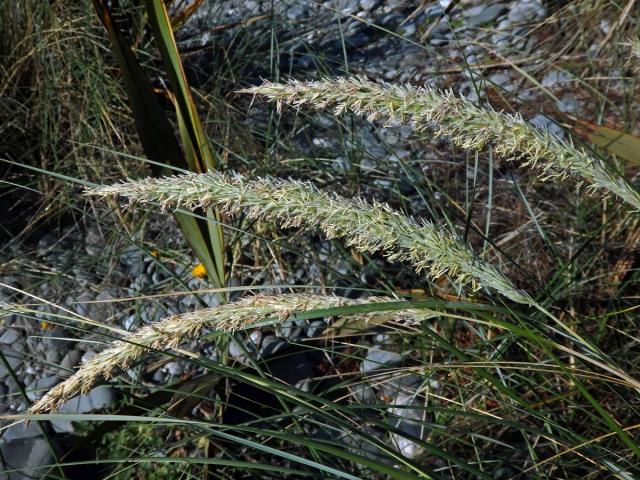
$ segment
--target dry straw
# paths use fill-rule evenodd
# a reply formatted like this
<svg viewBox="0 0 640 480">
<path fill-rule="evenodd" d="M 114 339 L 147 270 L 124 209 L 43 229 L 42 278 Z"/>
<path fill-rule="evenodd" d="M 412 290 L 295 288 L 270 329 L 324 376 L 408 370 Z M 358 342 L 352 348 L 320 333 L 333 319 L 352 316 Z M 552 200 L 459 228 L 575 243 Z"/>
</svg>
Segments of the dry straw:
<svg viewBox="0 0 640 480">
<path fill-rule="evenodd" d="M 496 153 L 510 159 L 521 159 L 528 165 L 538 168 L 542 179 L 575 177 L 580 186 L 585 181 L 591 190 L 600 190 L 614 194 L 637 209 L 640 209 L 640 193 L 627 181 L 606 163 L 596 158 L 569 142 L 559 139 L 545 130 L 538 129 L 525 122 L 520 115 L 512 115 L 481 108 L 464 98 L 454 95 L 451 91 L 443 92 L 430 88 L 420 88 L 371 82 L 363 78 L 339 78 L 339 79 L 308 82 L 291 81 L 285 84 L 266 83 L 240 92 L 263 95 L 278 103 L 278 110 L 285 103 L 297 108 L 305 107 L 319 110 L 333 108 L 337 114 L 349 112 L 364 116 L 369 120 L 392 120 L 411 124 L 418 132 L 431 127 L 437 136 L 449 136 L 455 145 L 468 149 L 479 150 L 490 144 L 494 145 Z"/>
<path fill-rule="evenodd" d="M 388 259 L 410 262 L 418 272 L 426 271 L 432 279 L 448 275 L 457 286 L 471 284 L 473 288 L 488 287 L 518 303 L 533 304 L 531 297 L 518 289 L 500 272 L 491 265 L 476 258 L 467 246 L 455 238 L 453 234 L 429 221 L 419 223 L 384 204 L 375 202 L 368 203 L 360 199 L 348 199 L 321 191 L 307 182 L 266 178 L 248 180 L 237 174 L 230 176 L 212 171 L 204 174 L 189 174 L 159 179 L 146 179 L 92 189 L 87 194 L 103 196 L 119 195 L 127 197 L 132 202 L 160 204 L 164 209 L 177 208 L 195 209 L 217 207 L 228 213 L 245 211 L 249 217 L 278 221 L 285 227 L 318 228 L 329 238 L 343 238 L 349 246 L 364 252 L 382 251 Z"/>
<path fill-rule="evenodd" d="M 68 379 L 51 390 L 40 400 L 30 407 L 30 413 L 42 413 L 58 409 L 65 402 L 79 394 L 86 393 L 101 379 L 109 379 L 119 370 L 128 368 L 150 350 L 163 351 L 174 349 L 186 341 L 196 337 L 206 328 L 229 333 L 259 325 L 271 317 L 281 322 L 296 313 L 314 310 L 364 304 L 388 302 L 395 299 L 380 297 L 353 300 L 332 296 L 290 294 L 274 296 L 260 295 L 246 298 L 234 303 L 184 314 L 171 316 L 159 322 L 142 328 L 115 342 L 108 348 L 97 354 Z M 345 315 L 361 321 L 369 321 L 382 316 L 406 324 L 412 324 L 422 321 L 432 315 L 432 311 L 426 310 L 407 309 L 399 312 L 373 312 Z"/>
</svg>

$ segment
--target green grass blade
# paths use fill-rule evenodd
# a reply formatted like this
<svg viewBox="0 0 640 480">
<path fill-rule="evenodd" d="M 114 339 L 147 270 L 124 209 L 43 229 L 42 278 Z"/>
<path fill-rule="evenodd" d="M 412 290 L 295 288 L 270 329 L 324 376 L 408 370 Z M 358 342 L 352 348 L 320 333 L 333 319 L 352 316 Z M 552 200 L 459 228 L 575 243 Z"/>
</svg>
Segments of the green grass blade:
<svg viewBox="0 0 640 480">
<path fill-rule="evenodd" d="M 185 149 L 187 162 L 191 171 L 202 172 L 217 168 L 219 164 L 206 138 L 186 77 L 180 58 L 169 18 L 164 3 L 160 0 L 146 0 L 145 4 L 149 19 L 161 57 L 169 79 L 172 91 L 171 97 L 175 104 L 178 119 L 180 135 Z M 221 287 L 225 285 L 224 262 L 224 246 L 222 230 L 219 224 L 220 219 L 218 213 L 209 209 L 206 214 L 210 221 L 198 225 L 201 231 L 201 236 L 208 239 L 207 249 L 211 258 L 204 263 L 210 279 L 214 285 Z"/>
</svg>

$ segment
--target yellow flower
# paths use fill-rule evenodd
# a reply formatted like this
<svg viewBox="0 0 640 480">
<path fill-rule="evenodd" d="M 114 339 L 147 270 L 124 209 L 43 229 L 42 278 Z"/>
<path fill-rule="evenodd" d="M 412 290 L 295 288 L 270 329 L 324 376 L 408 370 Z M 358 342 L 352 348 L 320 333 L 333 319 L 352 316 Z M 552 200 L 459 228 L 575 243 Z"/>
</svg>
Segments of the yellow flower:
<svg viewBox="0 0 640 480">
<path fill-rule="evenodd" d="M 47 322 L 43 320 L 40 323 L 41 328 L 44 330 L 51 328 L 51 325 Z"/>
<path fill-rule="evenodd" d="M 191 272 L 194 277 L 200 278 L 204 278 L 207 276 L 207 272 L 205 267 L 202 263 L 198 263 L 192 270 Z"/>
</svg>

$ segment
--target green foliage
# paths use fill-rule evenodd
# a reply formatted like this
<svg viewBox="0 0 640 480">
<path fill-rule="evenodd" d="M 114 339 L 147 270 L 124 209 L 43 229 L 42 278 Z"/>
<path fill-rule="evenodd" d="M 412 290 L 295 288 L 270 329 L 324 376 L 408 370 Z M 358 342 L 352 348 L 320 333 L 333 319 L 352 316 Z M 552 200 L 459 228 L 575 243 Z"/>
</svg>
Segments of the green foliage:
<svg viewBox="0 0 640 480">
<path fill-rule="evenodd" d="M 151 0 L 145 3 L 146 10 L 162 60 L 170 81 L 171 89 L 165 93 L 174 101 L 183 148 L 178 145 L 168 116 L 161 106 L 151 83 L 145 74 L 114 18 L 109 5 L 101 0 L 94 0 L 94 7 L 107 31 L 124 77 L 128 95 L 142 145 L 157 174 L 165 172 L 171 167 L 199 172 L 203 172 L 216 167 L 217 163 L 204 133 L 181 63 L 164 3 L 160 0 Z M 211 283 L 218 288 L 225 286 L 223 240 L 219 218 L 214 211 L 208 211 L 206 220 L 179 213 L 174 214 L 183 233 L 206 270 Z"/>
<path fill-rule="evenodd" d="M 531 126 L 520 115 L 500 113 L 503 106 L 544 111 L 550 106 L 520 104 L 517 95 L 487 86 L 492 70 L 453 68 L 478 82 L 495 108 L 480 106 L 448 91 L 345 78 L 312 82 L 267 83 L 241 91 L 268 97 L 279 104 L 275 109 L 255 99 L 250 122 L 243 119 L 246 95 L 224 96 L 251 82 L 242 73 L 266 70 L 278 82 L 278 57 L 286 48 L 277 16 L 254 20 L 263 30 L 242 25 L 216 69 L 214 92 L 197 92 L 198 107 L 210 102 L 215 134 L 200 120 L 193 91 L 187 84 L 164 1 L 145 0 L 137 13 L 144 12 L 136 41 L 126 39 L 106 1 L 94 0 L 112 46 L 91 26 L 84 34 L 97 39 L 99 74 L 87 77 L 108 88 L 92 87 L 79 70 L 71 83 L 97 92 L 104 105 L 123 100 L 119 82 L 125 84 L 141 144 L 158 177 L 91 189 L 95 195 L 126 195 L 143 215 L 154 216 L 156 208 L 183 209 L 175 217 L 215 286 L 226 286 L 226 276 L 238 275 L 240 287 L 215 290 L 222 296 L 266 290 L 268 295 L 243 294 L 239 300 L 170 317 L 130 332 L 74 315 L 68 308 L 50 316 L 106 341 L 105 348 L 32 406 L 30 412 L 11 419 L 88 421 L 102 424 L 81 440 L 100 447 L 87 464 L 115 463 L 115 478 L 484 478 L 635 478 L 639 473 L 638 414 L 637 247 L 640 229 L 636 211 L 616 203 L 617 198 L 638 209 L 640 202 L 630 168 L 627 178 L 607 159 Z M 638 61 L 616 57 L 614 35 L 636 27 L 613 6 L 612 28 L 592 58 L 590 33 L 599 29 L 603 2 L 570 2 L 558 17 L 550 17 L 541 30 L 576 24 L 576 42 L 567 42 L 564 29 L 548 41 L 562 43 L 562 58 L 552 48 L 532 58 L 499 59 L 498 67 L 522 74 L 523 88 L 538 85 L 537 74 L 568 64 L 599 106 L 598 120 L 634 124 L 637 92 L 633 85 L 623 95 L 605 82 L 602 63 Z M 350 113 L 376 121 L 405 122 L 419 134 L 432 130 L 462 149 L 434 147 L 428 135 L 416 135 L 416 142 L 433 161 L 395 156 L 391 163 L 356 140 L 364 127 Z M 112 414 L 71 415 L 54 413 L 61 402 L 108 378 L 124 400 Z M 267 360 L 257 353 L 259 339 L 277 337 L 317 319 L 327 319 L 325 332 L 291 343 Z M 594 142 L 621 158 L 635 159 L 633 136 L 618 125 Z M 322 156 L 295 150 L 291 143 L 314 144 L 306 135 L 318 128 L 343 146 Z M 292 384 L 276 374 L 278 366 L 296 370 L 301 355 L 312 357 L 313 381 Z M 148 380 L 161 364 L 178 360 L 188 367 L 166 384 Z M 114 174 L 65 174 L 58 164 L 42 166 L 58 178 L 112 183 Z M 371 351 L 391 354 L 398 362 L 364 372 Z M 122 78 L 105 74 L 101 61 L 111 49 L 121 67 Z M 161 296 L 189 294 L 182 283 L 169 281 L 152 292 Z M 605 195 L 589 196 L 559 180 L 567 176 Z M 51 152 L 66 152 L 61 131 L 41 129 L 54 140 Z M 320 122 L 305 111 L 330 109 L 343 116 Z M 148 57 L 170 86 L 151 85 Z M 10 314 L 36 320 L 37 309 L 11 306 Z M 1 100 L 6 112 L 20 91 L 2 83 L 9 95 Z M 238 174 L 225 174 L 209 140 Z M 220 218 L 214 208 L 224 215 L 227 258 L 223 258 Z M 531 166 L 512 172 L 499 156 Z M 46 110 L 47 94 L 24 103 Z M 17 41 L 0 34 L 3 53 Z M 283 103 L 298 109 L 295 120 L 282 111 Z M 360 168 L 361 158 L 373 158 L 373 169 Z M 97 136 L 92 142 L 125 151 Z M 319 280 L 304 276 L 312 267 L 320 272 Z M 328 77 L 318 56 L 318 78 Z M 228 343 L 241 352 L 231 362 Z M 540 87 L 553 109 L 555 97 Z M 346 292 L 362 295 L 357 300 L 340 296 Z M 311 183 L 277 178 L 312 178 Z M 48 65 L 45 54 L 32 64 Z M 118 178 L 139 177 L 124 170 Z M 39 25 L 55 25 L 56 15 Z M 245 125 L 257 125 L 251 138 Z M 561 125 L 573 125 L 569 115 Z"/>
<path fill-rule="evenodd" d="M 168 429 L 154 425 L 136 424 L 127 424 L 121 428 L 107 434 L 102 439 L 101 446 L 96 452 L 98 457 L 107 460 L 112 460 L 116 463 L 113 473 L 108 477 L 117 480 L 126 480 L 142 478 L 150 480 L 163 480 L 171 478 L 179 478 L 184 474 L 185 466 L 178 463 L 152 462 L 137 462 L 136 458 L 156 455 L 162 456 L 166 446 L 165 438 L 170 433 Z"/>
</svg>

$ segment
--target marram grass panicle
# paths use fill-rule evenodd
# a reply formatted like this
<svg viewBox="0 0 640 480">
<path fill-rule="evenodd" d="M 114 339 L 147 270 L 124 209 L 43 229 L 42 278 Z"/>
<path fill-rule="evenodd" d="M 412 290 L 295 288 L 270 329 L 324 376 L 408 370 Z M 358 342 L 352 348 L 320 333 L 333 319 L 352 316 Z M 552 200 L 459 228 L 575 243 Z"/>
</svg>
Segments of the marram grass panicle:
<svg viewBox="0 0 640 480">
<path fill-rule="evenodd" d="M 293 314 L 307 311 L 345 306 L 389 302 L 395 299 L 384 297 L 371 297 L 364 299 L 350 299 L 333 296 L 293 294 L 275 296 L 261 295 L 246 298 L 233 303 L 189 313 L 171 316 L 159 322 L 142 328 L 113 343 L 110 347 L 97 354 L 70 377 L 50 390 L 45 396 L 30 407 L 30 413 L 41 413 L 57 410 L 62 404 L 78 394 L 86 393 L 101 379 L 109 379 L 119 370 L 126 369 L 150 350 L 163 351 L 174 349 L 186 341 L 196 337 L 206 328 L 229 333 L 257 326 L 270 317 L 283 322 Z M 406 309 L 401 311 L 387 312 L 370 312 L 345 315 L 361 321 L 371 321 L 382 317 L 406 324 L 414 324 L 429 318 L 433 313 L 429 310 Z"/>
<path fill-rule="evenodd" d="M 471 284 L 473 288 L 488 287 L 518 303 L 533 304 L 531 297 L 518 289 L 500 272 L 489 264 L 474 257 L 473 253 L 450 232 L 428 221 L 419 223 L 384 204 L 375 202 L 368 203 L 360 199 L 349 199 L 321 191 L 307 182 L 267 178 L 248 180 L 237 174 L 231 176 L 211 171 L 204 174 L 188 174 L 158 179 L 146 179 L 88 190 L 87 194 L 103 196 L 117 195 L 127 197 L 133 203 L 159 203 L 164 209 L 218 207 L 229 213 L 245 211 L 249 217 L 278 221 L 285 227 L 318 228 L 329 238 L 342 238 L 350 246 L 364 252 L 382 251 L 388 259 L 410 262 L 418 272 L 426 271 L 432 279 L 448 275 L 457 286 Z"/>
<path fill-rule="evenodd" d="M 305 107 L 317 110 L 331 108 L 338 114 L 349 112 L 364 116 L 369 120 L 392 120 L 411 124 L 418 132 L 431 127 L 437 136 L 449 136 L 454 144 L 465 149 L 479 150 L 490 144 L 494 145 L 496 153 L 509 159 L 518 159 L 540 170 L 541 179 L 574 177 L 580 186 L 585 181 L 590 190 L 600 190 L 614 194 L 637 209 L 640 209 L 640 192 L 606 163 L 568 142 L 559 139 L 545 130 L 538 129 L 524 121 L 520 115 L 512 115 L 481 108 L 464 98 L 434 89 L 376 83 L 358 77 L 307 82 L 291 81 L 285 85 L 266 82 L 262 85 L 242 90 L 239 92 L 263 95 L 276 102 L 279 110 L 284 103 L 297 108 Z"/>
</svg>

